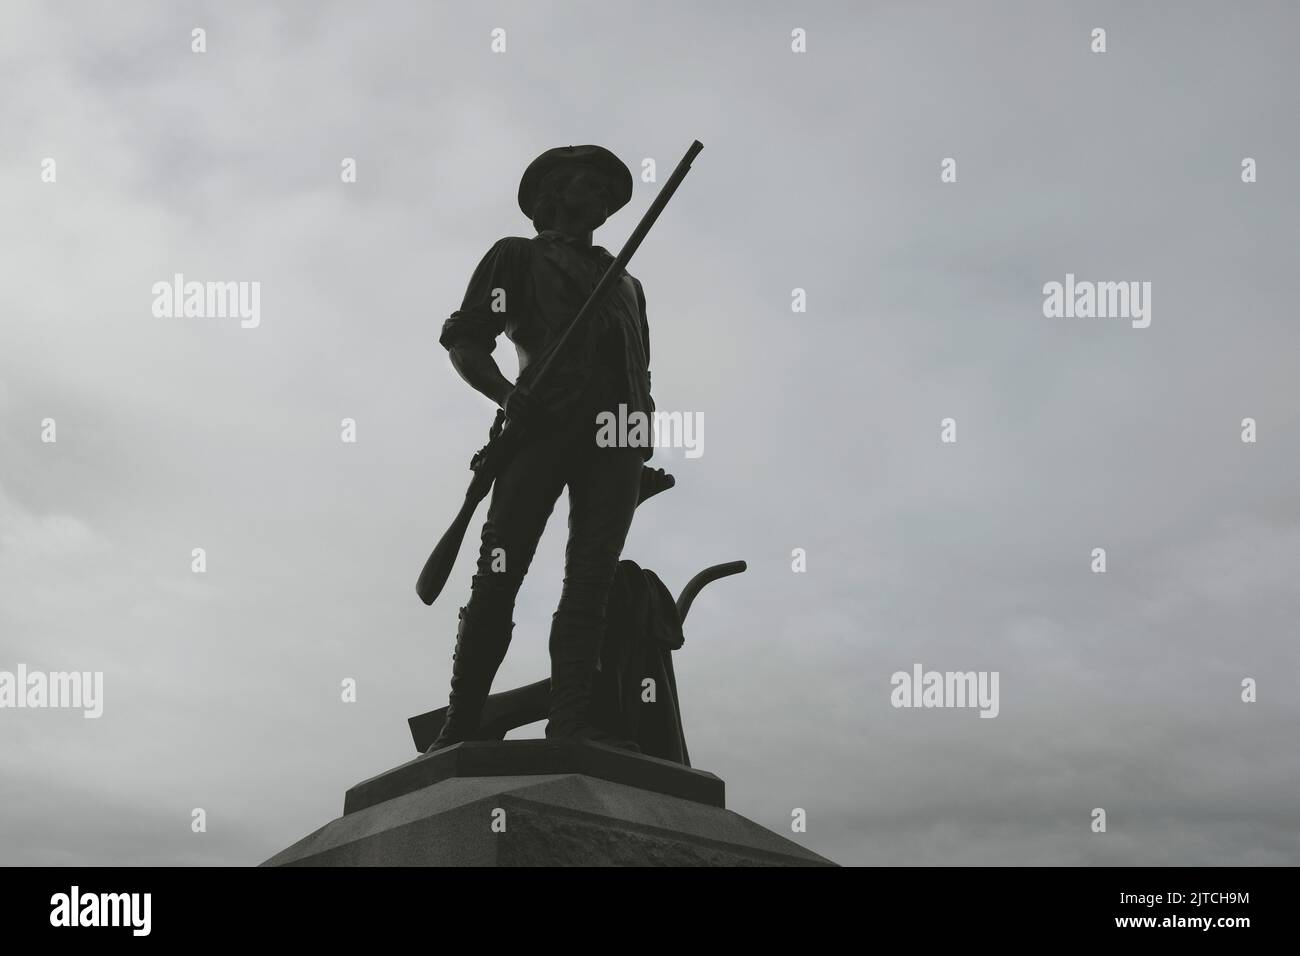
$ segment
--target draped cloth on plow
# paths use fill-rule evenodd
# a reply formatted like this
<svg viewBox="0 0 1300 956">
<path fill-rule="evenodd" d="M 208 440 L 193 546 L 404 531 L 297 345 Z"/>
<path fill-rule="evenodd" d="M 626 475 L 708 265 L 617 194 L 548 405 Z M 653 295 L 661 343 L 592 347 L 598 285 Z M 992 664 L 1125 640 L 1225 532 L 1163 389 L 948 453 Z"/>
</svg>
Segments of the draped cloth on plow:
<svg viewBox="0 0 1300 956">
<path fill-rule="evenodd" d="M 690 766 L 683 730 L 671 653 L 685 644 L 682 626 L 675 601 L 655 572 L 642 568 L 630 560 L 621 560 L 618 565 L 607 605 L 605 635 L 601 655 L 601 669 L 594 684 L 590 719 L 593 724 L 606 732 L 638 743 L 645 754 Z M 653 681 L 654 700 L 650 702 L 646 679 Z"/>
</svg>

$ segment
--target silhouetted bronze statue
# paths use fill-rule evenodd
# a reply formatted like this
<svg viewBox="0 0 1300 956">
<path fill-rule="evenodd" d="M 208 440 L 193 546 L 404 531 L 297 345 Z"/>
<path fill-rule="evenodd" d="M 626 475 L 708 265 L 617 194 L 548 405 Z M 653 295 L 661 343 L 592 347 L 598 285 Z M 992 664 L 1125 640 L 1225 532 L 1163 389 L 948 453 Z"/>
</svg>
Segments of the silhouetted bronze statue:
<svg viewBox="0 0 1300 956">
<path fill-rule="evenodd" d="M 631 199 L 632 174 L 615 155 L 599 146 L 560 147 L 543 153 L 525 170 L 518 192 L 519 206 L 538 232 L 532 239 L 509 237 L 494 243 L 474 272 L 461 306 L 444 324 L 440 338 L 462 378 L 501 407 L 488 445 L 473 460 L 475 475 L 460 513 L 427 564 L 416 589 L 428 604 L 439 594 L 476 504 L 492 489 L 469 601 L 461 609 L 446 720 L 428 753 L 477 736 L 492 681 L 512 638 L 514 601 L 557 497 L 568 486 L 570 515 L 563 590 L 550 632 L 551 679 L 549 685 L 547 737 L 597 741 L 637 751 L 637 744 L 592 722 L 592 702 L 606 628 L 606 611 L 626 535 L 639 500 L 672 484 L 671 476 L 644 467 L 652 447 L 599 447 L 596 442 L 596 413 L 621 406 L 653 416 L 649 366 L 649 333 L 643 288 L 623 269 L 702 146 L 695 143 L 617 258 L 592 242 L 593 231 Z M 512 385 L 490 356 L 502 331 L 516 345 L 520 380 Z"/>
</svg>

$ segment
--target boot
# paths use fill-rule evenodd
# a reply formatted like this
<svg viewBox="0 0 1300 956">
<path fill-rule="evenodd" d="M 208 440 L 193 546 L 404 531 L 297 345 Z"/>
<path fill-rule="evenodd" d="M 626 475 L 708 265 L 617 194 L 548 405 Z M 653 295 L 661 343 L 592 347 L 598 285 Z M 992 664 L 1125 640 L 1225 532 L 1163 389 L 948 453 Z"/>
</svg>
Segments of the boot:
<svg viewBox="0 0 1300 956">
<path fill-rule="evenodd" d="M 642 750 L 635 742 L 613 735 L 592 725 L 589 719 L 594 683 L 598 671 L 602 634 L 597 631 L 593 633 L 553 633 L 551 643 L 552 670 L 549 719 L 545 733 L 547 739 L 566 739 L 578 742 L 595 742 L 638 753 Z"/>
<path fill-rule="evenodd" d="M 503 620 L 498 622 L 468 614 L 468 608 L 462 607 L 460 611 L 448 707 L 444 724 L 435 740 L 426 750 L 427 754 L 466 740 L 475 739 L 484 705 L 494 678 L 511 640 L 514 623 Z"/>
</svg>

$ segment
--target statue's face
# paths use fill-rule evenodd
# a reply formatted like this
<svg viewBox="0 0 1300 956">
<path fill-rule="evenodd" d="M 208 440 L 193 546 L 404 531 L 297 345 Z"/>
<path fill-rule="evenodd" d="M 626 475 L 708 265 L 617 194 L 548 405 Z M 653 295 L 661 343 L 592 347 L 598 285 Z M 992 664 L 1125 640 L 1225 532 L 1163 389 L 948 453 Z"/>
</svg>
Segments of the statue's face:
<svg viewBox="0 0 1300 956">
<path fill-rule="evenodd" d="M 565 217 L 573 226 L 593 231 L 606 221 L 609 207 L 608 184 L 603 174 L 587 166 L 578 166 L 558 198 L 560 204 L 564 209 Z"/>
</svg>

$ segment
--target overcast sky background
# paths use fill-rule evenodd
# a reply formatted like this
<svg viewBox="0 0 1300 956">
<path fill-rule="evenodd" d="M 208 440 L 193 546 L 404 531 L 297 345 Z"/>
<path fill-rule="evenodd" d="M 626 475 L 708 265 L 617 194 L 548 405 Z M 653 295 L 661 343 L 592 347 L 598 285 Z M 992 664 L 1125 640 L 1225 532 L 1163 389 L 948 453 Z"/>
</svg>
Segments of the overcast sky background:
<svg viewBox="0 0 1300 956">
<path fill-rule="evenodd" d="M 677 665 L 691 758 L 726 781 L 730 808 L 787 835 L 793 807 L 808 811 L 803 844 L 844 864 L 1300 864 L 1300 706 L 1297 702 L 1300 541 L 1296 297 L 1299 13 L 1288 3 L 410 3 L 3 4 L 0 20 L 0 668 L 105 671 L 105 713 L 0 710 L 0 864 L 256 864 L 340 814 L 345 788 L 413 757 L 406 717 L 445 704 L 457 606 L 468 594 L 472 539 L 442 600 L 428 610 L 412 591 L 420 565 L 457 506 L 492 409 L 457 377 L 435 339 L 482 253 L 500 236 L 532 234 L 513 198 L 524 165 L 549 146 L 600 142 L 634 167 L 653 156 L 663 180 L 694 137 L 706 148 L 632 266 L 647 291 L 658 407 L 704 413 L 704 457 L 657 452 L 679 486 L 641 509 L 624 552 L 677 589 L 706 564 L 745 558 L 749 572 L 710 586 L 693 607 Z M 522 593 L 499 690 L 547 675 L 546 629 L 560 589 L 566 505 L 560 501 Z M 890 674 L 919 662 L 928 669 L 1000 671 L 1001 714 L 890 708 Z M 242 330 L 237 319 L 154 319 L 151 286 L 178 271 L 190 279 L 261 281 L 261 328 Z M 1041 287 L 1065 277 L 1153 282 L 1152 321 L 1043 318 Z M 632 203 L 596 236 L 616 251 L 659 187 L 638 182 Z M 939 443 L 940 419 L 957 419 L 958 444 Z M 940 185 L 939 162 L 955 156 L 959 182 Z M 1089 52 L 1092 27 L 1107 28 L 1109 53 Z M 1091 548 L 1107 548 L 1109 573 L 1090 573 Z M 358 183 L 340 183 L 342 157 L 358 159 Z M 1258 160 L 1259 183 L 1239 181 L 1243 156 Z M 790 53 L 791 28 L 808 30 L 808 53 Z M 491 28 L 507 29 L 507 54 L 489 52 Z M 1258 703 L 1240 702 L 1242 678 L 1259 680 Z M 1090 833 L 1092 807 L 1107 809 L 1108 833 Z M 207 549 L 207 575 L 190 573 L 192 548 Z M 1239 441 L 1245 416 L 1258 420 L 1258 444 Z M 207 29 L 207 54 L 189 52 L 194 26 Z M 357 419 L 357 444 L 339 441 L 343 417 Z M 42 158 L 57 159 L 57 184 L 40 182 Z M 808 313 L 791 313 L 792 288 L 807 289 Z M 57 419 L 58 443 L 40 442 L 44 417 Z M 192 808 L 207 811 L 208 833 L 191 833 Z M 807 549 L 808 573 L 791 572 L 794 547 Z M 346 677 L 358 681 L 358 702 L 339 701 Z"/>
</svg>

